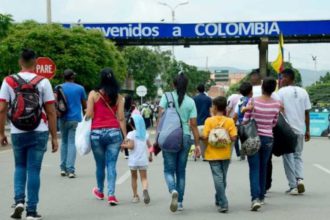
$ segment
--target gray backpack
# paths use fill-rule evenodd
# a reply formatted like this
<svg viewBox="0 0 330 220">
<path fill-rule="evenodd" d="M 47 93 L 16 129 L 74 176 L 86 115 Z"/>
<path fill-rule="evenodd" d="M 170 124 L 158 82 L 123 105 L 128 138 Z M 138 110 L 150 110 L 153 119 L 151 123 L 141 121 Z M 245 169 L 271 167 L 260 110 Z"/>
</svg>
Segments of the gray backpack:
<svg viewBox="0 0 330 220">
<path fill-rule="evenodd" d="M 157 135 L 156 139 L 159 146 L 163 151 L 168 152 L 177 152 L 181 150 L 182 149 L 183 139 L 183 131 L 181 119 L 179 114 L 176 108 L 174 99 L 172 93 L 167 92 L 165 95 L 167 102 L 168 105 L 165 111 L 162 115 L 160 119 L 160 121 L 157 128 Z"/>
</svg>

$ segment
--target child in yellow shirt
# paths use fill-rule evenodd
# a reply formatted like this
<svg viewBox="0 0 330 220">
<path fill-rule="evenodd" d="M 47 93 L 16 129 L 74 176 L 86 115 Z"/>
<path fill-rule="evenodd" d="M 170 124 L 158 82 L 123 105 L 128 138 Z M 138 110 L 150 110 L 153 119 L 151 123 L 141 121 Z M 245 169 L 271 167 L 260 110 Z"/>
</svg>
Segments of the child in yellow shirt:
<svg viewBox="0 0 330 220">
<path fill-rule="evenodd" d="M 205 160 L 209 161 L 210 166 L 212 173 L 216 192 L 215 196 L 216 202 L 215 202 L 219 212 L 224 213 L 228 212 L 228 201 L 225 192 L 227 183 L 226 178 L 231 156 L 231 143 L 226 144 L 220 147 L 218 146 L 214 146 L 209 142 L 205 151 Z M 207 119 L 205 122 L 203 134 L 203 139 L 208 140 L 210 134 L 212 130 L 220 126 L 226 130 L 228 134 L 231 141 L 235 141 L 237 137 L 237 130 L 233 119 L 226 117 L 225 113 L 227 105 L 227 101 L 225 97 L 220 97 L 220 96 L 213 99 L 212 106 L 212 110 L 213 116 Z M 223 140 L 219 140 L 219 142 L 223 142 Z"/>
</svg>

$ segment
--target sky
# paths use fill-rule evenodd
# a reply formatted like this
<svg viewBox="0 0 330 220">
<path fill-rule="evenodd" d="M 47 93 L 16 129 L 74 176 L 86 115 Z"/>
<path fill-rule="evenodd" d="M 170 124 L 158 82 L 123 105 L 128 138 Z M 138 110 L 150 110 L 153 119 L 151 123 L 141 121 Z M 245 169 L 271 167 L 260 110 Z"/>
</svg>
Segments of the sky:
<svg viewBox="0 0 330 220">
<path fill-rule="evenodd" d="M 236 22 L 245 21 L 261 21 L 304 20 L 330 19 L 330 0 L 278 0 L 274 1 L 262 0 L 189 0 L 189 4 L 178 7 L 175 11 L 176 15 L 175 22 L 181 23 L 220 22 L 232 21 Z M 171 13 L 170 9 L 159 4 L 157 0 L 52 0 L 52 21 L 62 23 L 76 23 L 80 18 L 82 23 L 104 23 L 127 22 L 159 22 L 164 19 L 166 23 L 171 21 Z M 258 67 L 258 49 L 257 45 L 237 45 L 235 46 L 192 46 L 189 48 L 184 48 L 180 46 L 175 47 L 175 57 L 189 64 L 201 67 L 210 66 L 229 66 L 247 70 Z M 330 70 L 330 43 L 325 44 L 284 44 L 285 60 L 288 60 L 288 54 L 290 53 L 291 61 L 296 68 L 314 69 L 314 63 L 311 56 L 317 56 L 317 70 Z M 46 0 L 0 0 L 0 13 L 4 13 L 11 14 L 16 22 L 32 19 L 41 22 L 46 22 Z M 278 52 L 278 45 L 269 45 L 269 61 L 275 60 Z M 173 6 L 185 1 L 183 0 L 159 0 Z M 171 49 L 168 47 L 162 47 L 163 50 Z"/>
</svg>

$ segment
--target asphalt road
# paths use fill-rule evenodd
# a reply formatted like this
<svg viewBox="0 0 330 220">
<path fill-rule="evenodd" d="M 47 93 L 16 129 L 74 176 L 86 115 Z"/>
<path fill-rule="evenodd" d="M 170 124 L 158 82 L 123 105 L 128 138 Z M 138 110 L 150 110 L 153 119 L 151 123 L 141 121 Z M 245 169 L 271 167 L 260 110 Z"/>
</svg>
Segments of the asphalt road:
<svg viewBox="0 0 330 220">
<path fill-rule="evenodd" d="M 172 218 L 179 219 L 214 219 L 218 218 L 225 219 L 250 219 L 254 220 L 263 219 L 271 220 L 280 219 L 292 219 L 303 220 L 312 219 L 325 220 L 330 218 L 330 140 L 316 138 L 305 145 L 304 157 L 305 165 L 305 179 L 306 193 L 301 196 L 290 196 L 283 192 L 288 189 L 281 158 L 274 158 L 273 186 L 266 199 L 266 205 L 257 213 L 249 211 L 250 203 L 248 172 L 248 165 L 246 161 L 238 161 L 235 157 L 231 162 L 228 173 L 228 183 L 227 194 L 229 201 L 229 213 L 225 214 L 218 213 L 214 205 L 214 188 L 210 170 L 208 163 L 200 161 L 195 162 L 190 160 L 187 167 L 186 191 L 183 212 L 171 213 L 169 209 L 170 198 L 163 176 L 162 156 L 158 156 L 150 166 L 148 171 L 150 188 L 151 203 L 147 206 L 142 203 L 136 204 L 131 203 L 132 192 L 130 186 L 130 176 L 127 165 L 127 161 L 121 153 L 118 163 L 118 174 L 116 196 L 120 201 L 120 205 L 116 207 L 111 207 L 104 201 L 99 201 L 92 197 L 91 191 L 95 184 L 95 165 L 91 154 L 83 157 L 77 156 L 77 179 L 62 178 L 59 174 L 59 153 L 53 155 L 49 150 L 45 156 L 42 171 L 42 182 L 40 196 L 39 212 L 48 220 L 83 220 L 100 219 L 151 220 L 155 219 L 159 220 Z M 4 148 L 0 153 L 0 220 L 10 219 L 9 216 L 12 211 L 10 207 L 13 203 L 13 171 L 14 165 L 12 151 Z"/>
</svg>

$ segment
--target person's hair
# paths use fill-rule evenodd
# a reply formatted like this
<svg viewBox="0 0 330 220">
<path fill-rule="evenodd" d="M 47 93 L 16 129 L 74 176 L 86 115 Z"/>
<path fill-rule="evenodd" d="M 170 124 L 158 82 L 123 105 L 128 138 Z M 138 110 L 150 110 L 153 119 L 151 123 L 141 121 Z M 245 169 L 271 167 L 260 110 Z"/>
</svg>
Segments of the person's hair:
<svg viewBox="0 0 330 220">
<path fill-rule="evenodd" d="M 262 86 L 262 90 L 264 94 L 269 96 L 275 91 L 276 87 L 277 84 L 275 79 L 271 77 L 268 77 L 264 79 L 263 82 Z"/>
<path fill-rule="evenodd" d="M 221 112 L 225 112 L 226 110 L 227 104 L 227 100 L 226 98 L 222 96 L 217 96 L 219 97 L 214 98 L 212 102 L 212 104 L 216 107 L 217 111 Z"/>
<path fill-rule="evenodd" d="M 205 88 L 204 84 L 199 84 L 197 88 L 197 89 L 200 93 L 204 93 L 205 92 Z"/>
<path fill-rule="evenodd" d="M 257 78 L 260 79 L 261 81 L 262 77 L 260 73 L 260 70 L 259 69 L 255 69 L 251 71 L 253 72 L 250 73 L 250 77 L 255 76 L 259 77 Z"/>
<path fill-rule="evenodd" d="M 248 82 L 244 82 L 240 85 L 239 90 L 239 91 L 243 96 L 247 96 L 252 92 L 253 88 L 252 84 Z"/>
<path fill-rule="evenodd" d="M 281 72 L 282 74 L 287 76 L 290 80 L 294 81 L 295 79 L 295 74 L 293 70 L 288 68 L 286 69 L 285 69 Z"/>
<path fill-rule="evenodd" d="M 135 126 L 134 120 L 131 116 L 129 119 L 129 124 L 134 131 L 136 129 Z"/>
<path fill-rule="evenodd" d="M 36 58 L 36 54 L 33 50 L 29 49 L 23 49 L 20 55 L 21 64 L 25 67 L 32 67 Z"/>
<path fill-rule="evenodd" d="M 109 99 L 109 102 L 110 106 L 115 106 L 117 102 L 118 96 L 119 90 L 120 92 L 120 87 L 115 77 L 114 73 L 112 69 L 108 67 L 105 68 L 100 71 L 100 83 L 98 87 L 95 89 L 99 90 L 103 90 Z"/>
<path fill-rule="evenodd" d="M 70 69 L 66 69 L 65 71 L 64 69 L 64 78 L 66 81 L 70 80 L 74 80 L 75 78 L 75 72 L 74 71 Z"/>
<path fill-rule="evenodd" d="M 133 101 L 132 96 L 128 95 L 125 97 L 125 103 L 124 107 L 125 111 L 129 111 L 131 109 Z"/>
<path fill-rule="evenodd" d="M 182 71 L 173 81 L 173 83 L 176 89 L 178 96 L 178 102 L 180 107 L 184 99 L 184 95 L 185 96 L 188 84 L 188 79 L 184 74 Z"/>
</svg>

